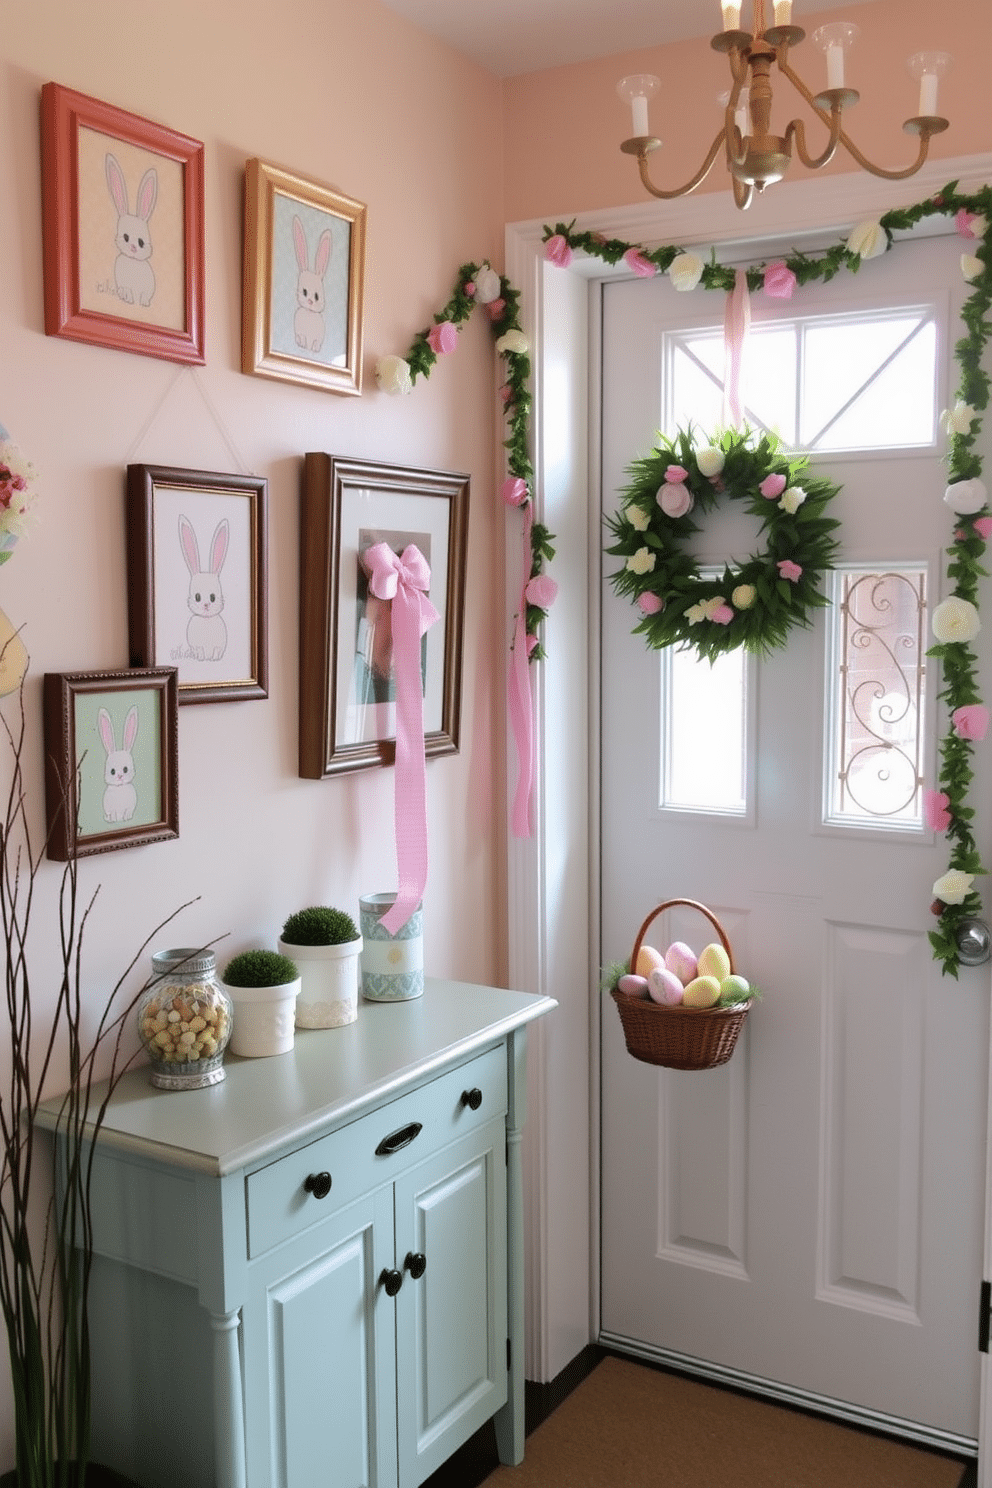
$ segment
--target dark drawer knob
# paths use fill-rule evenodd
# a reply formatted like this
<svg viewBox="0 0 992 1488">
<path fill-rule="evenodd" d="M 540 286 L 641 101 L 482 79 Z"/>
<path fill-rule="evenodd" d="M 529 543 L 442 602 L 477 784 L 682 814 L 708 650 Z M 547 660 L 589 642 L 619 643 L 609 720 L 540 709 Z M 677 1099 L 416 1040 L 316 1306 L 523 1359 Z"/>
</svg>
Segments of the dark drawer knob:
<svg viewBox="0 0 992 1488">
<path fill-rule="evenodd" d="M 483 1099 L 482 1091 L 477 1087 L 462 1092 L 461 1100 L 462 1104 L 468 1107 L 473 1111 L 477 1111 L 481 1106 Z"/>
<path fill-rule="evenodd" d="M 318 1200 L 323 1199 L 329 1194 L 332 1186 L 332 1175 L 325 1170 L 315 1174 L 309 1174 L 305 1180 L 304 1185 L 305 1191 L 314 1195 Z"/>
<path fill-rule="evenodd" d="M 403 1278 L 401 1271 L 394 1269 L 383 1269 L 379 1279 L 389 1297 L 395 1297 L 402 1285 Z"/>
<path fill-rule="evenodd" d="M 408 1252 L 404 1262 L 404 1266 L 414 1280 L 420 1279 L 423 1276 L 427 1266 L 427 1261 L 426 1256 L 422 1253 L 416 1253 Z"/>
</svg>

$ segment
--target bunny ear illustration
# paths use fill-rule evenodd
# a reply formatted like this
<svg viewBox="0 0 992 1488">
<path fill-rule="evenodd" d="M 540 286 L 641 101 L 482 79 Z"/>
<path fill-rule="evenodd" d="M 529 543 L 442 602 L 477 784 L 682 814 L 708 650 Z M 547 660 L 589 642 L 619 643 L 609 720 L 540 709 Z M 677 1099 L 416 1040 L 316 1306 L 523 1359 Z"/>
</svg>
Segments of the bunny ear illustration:
<svg viewBox="0 0 992 1488">
<path fill-rule="evenodd" d="M 218 574 L 224 562 L 228 548 L 229 536 L 229 523 L 227 518 L 223 518 L 217 525 L 211 542 L 210 561 L 210 572 Z"/>
<path fill-rule="evenodd" d="M 136 215 L 146 222 L 150 217 L 157 201 L 158 184 L 157 179 L 157 171 L 152 166 L 144 174 L 139 185 L 136 204 Z"/>
<path fill-rule="evenodd" d="M 109 754 L 116 751 L 116 744 L 113 724 L 107 709 L 100 707 L 98 714 L 98 728 L 105 751 Z"/>
<path fill-rule="evenodd" d="M 305 234 L 302 222 L 298 216 L 294 215 L 292 222 L 292 227 L 296 256 L 299 269 L 305 272 L 308 268 L 308 251 Z"/>
<path fill-rule="evenodd" d="M 188 568 L 191 574 L 195 574 L 201 571 L 200 565 L 198 545 L 195 532 L 188 518 L 180 513 L 179 520 L 179 534 L 182 551 Z"/>
<path fill-rule="evenodd" d="M 109 151 L 105 158 L 105 169 L 108 186 L 117 211 L 119 215 L 129 215 L 127 188 L 124 176 L 116 157 Z"/>
<path fill-rule="evenodd" d="M 138 732 L 138 711 L 136 705 L 132 705 L 129 709 L 125 719 L 123 734 L 123 748 L 127 751 L 131 750 Z"/>
<path fill-rule="evenodd" d="M 316 274 L 322 279 L 325 275 L 331 256 L 333 242 L 330 230 L 325 230 L 321 235 L 317 246 L 314 269 Z"/>
</svg>

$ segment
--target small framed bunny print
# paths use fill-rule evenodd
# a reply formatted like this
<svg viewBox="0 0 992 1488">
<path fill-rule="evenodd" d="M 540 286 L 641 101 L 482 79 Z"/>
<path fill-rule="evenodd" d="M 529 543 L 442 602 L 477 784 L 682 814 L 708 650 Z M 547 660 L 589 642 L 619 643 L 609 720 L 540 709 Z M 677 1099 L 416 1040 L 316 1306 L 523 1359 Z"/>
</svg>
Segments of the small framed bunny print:
<svg viewBox="0 0 992 1488">
<path fill-rule="evenodd" d="M 246 167 L 242 371 L 345 394 L 360 394 L 362 379 L 363 307 L 366 206 L 325 186 L 254 159 Z"/>
<path fill-rule="evenodd" d="M 257 477 L 137 464 L 126 469 L 129 659 L 133 666 L 176 666 L 179 704 L 265 698 L 268 694 L 267 624 L 267 481 Z"/>
<path fill-rule="evenodd" d="M 46 334 L 185 363 L 204 363 L 204 146 L 197 140 L 56 84 L 47 82 L 41 91 L 44 300 Z"/>
<path fill-rule="evenodd" d="M 139 670 L 45 674 L 43 688 L 47 856 L 58 861 L 178 838 L 178 718 L 175 668 L 152 668 Z"/>
</svg>

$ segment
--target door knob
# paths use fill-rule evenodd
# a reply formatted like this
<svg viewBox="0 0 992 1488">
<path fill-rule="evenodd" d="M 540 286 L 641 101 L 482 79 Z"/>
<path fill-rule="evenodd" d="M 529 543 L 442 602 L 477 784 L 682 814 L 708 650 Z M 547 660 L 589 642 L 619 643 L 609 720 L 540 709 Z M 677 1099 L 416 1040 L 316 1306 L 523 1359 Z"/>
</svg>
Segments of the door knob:
<svg viewBox="0 0 992 1488">
<path fill-rule="evenodd" d="M 415 1280 L 419 1279 L 423 1276 L 427 1266 L 427 1261 L 426 1256 L 422 1253 L 416 1253 L 408 1252 L 404 1262 L 404 1268 L 409 1271 L 411 1277 Z"/>
<path fill-rule="evenodd" d="M 330 1192 L 332 1185 L 332 1175 L 325 1170 L 315 1174 L 309 1174 L 305 1180 L 303 1187 L 306 1192 L 311 1193 L 319 1200 L 325 1198 Z"/>
<path fill-rule="evenodd" d="M 388 1296 L 393 1297 L 399 1292 L 403 1281 L 402 1273 L 395 1269 L 384 1269 L 381 1273 L 379 1278 Z"/>
<path fill-rule="evenodd" d="M 972 966 L 976 966 L 992 959 L 992 937 L 988 926 L 983 920 L 976 918 L 967 918 L 962 920 L 955 933 L 955 939 L 961 964 Z"/>
</svg>

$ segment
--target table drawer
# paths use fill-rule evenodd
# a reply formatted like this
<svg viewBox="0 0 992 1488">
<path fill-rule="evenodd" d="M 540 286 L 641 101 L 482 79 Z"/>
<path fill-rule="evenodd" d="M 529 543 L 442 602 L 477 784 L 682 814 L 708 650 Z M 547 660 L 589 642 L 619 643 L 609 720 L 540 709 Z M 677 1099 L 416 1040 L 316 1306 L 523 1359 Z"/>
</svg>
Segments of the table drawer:
<svg viewBox="0 0 992 1488">
<path fill-rule="evenodd" d="M 254 1258 L 304 1230 L 365 1193 L 389 1181 L 447 1144 L 507 1111 L 506 1049 L 502 1044 L 248 1175 L 246 1182 L 249 1257 Z"/>
</svg>

